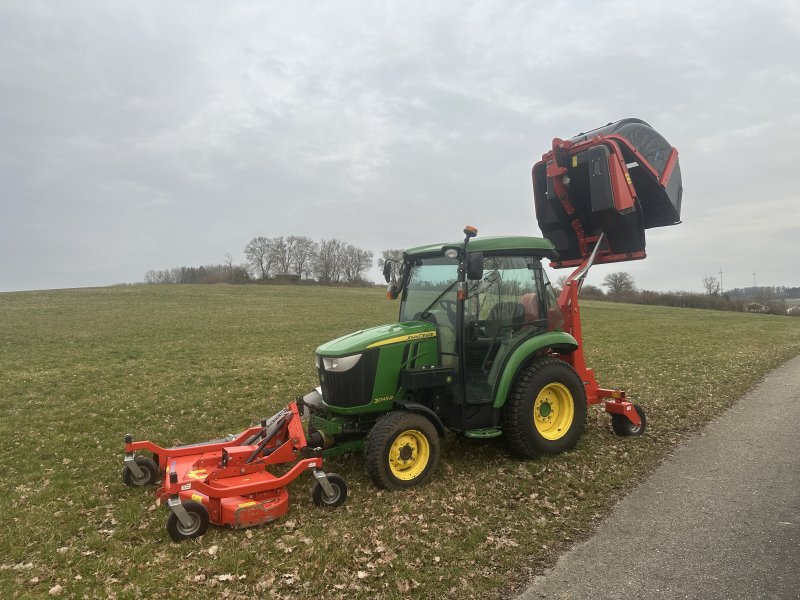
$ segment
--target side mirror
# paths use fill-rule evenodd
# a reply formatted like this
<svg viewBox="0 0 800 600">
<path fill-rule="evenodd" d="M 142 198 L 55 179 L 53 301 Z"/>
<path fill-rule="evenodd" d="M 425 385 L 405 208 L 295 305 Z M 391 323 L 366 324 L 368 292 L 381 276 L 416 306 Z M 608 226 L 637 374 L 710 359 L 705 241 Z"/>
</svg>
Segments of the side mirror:
<svg viewBox="0 0 800 600">
<path fill-rule="evenodd" d="M 467 253 L 467 279 L 472 280 L 480 280 L 483 276 L 484 257 L 482 252 Z"/>
<path fill-rule="evenodd" d="M 386 282 L 389 283 L 391 279 L 392 271 L 392 266 L 391 262 L 387 261 L 384 262 L 383 273 Z"/>
</svg>

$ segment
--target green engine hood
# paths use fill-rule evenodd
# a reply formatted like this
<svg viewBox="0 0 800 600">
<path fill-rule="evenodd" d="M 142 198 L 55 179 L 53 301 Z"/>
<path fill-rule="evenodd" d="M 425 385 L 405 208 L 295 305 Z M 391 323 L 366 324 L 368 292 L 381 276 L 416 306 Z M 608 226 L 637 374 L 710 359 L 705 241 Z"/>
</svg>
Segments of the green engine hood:
<svg viewBox="0 0 800 600">
<path fill-rule="evenodd" d="M 412 321 L 378 326 L 348 334 L 323 344 L 316 349 L 316 354 L 322 356 L 342 356 L 362 352 L 367 349 L 393 344 L 436 337 L 436 328 L 432 323 L 425 321 Z"/>
</svg>

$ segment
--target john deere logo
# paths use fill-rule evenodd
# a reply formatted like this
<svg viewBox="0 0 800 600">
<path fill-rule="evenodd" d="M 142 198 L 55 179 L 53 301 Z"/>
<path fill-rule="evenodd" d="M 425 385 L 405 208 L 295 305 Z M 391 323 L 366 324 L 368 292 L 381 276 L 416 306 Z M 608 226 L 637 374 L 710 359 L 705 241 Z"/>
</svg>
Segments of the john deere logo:
<svg viewBox="0 0 800 600">
<path fill-rule="evenodd" d="M 379 341 L 369 345 L 368 348 L 377 347 L 392 344 L 424 339 L 436 337 L 436 331 L 428 331 L 424 332 L 403 335 Z"/>
</svg>

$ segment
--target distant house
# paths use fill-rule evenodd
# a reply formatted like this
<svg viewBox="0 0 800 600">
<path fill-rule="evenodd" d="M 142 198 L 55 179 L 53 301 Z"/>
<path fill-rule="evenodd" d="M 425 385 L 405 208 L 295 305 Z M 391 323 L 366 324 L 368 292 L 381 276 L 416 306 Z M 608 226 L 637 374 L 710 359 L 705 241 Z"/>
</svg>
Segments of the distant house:
<svg viewBox="0 0 800 600">
<path fill-rule="evenodd" d="M 756 302 L 752 302 L 745 305 L 745 311 L 755 313 L 768 313 L 770 308 L 765 305 Z"/>
<path fill-rule="evenodd" d="M 800 306 L 793 306 L 795 307 L 788 308 L 786 312 L 788 316 L 796 316 L 800 317 Z"/>
</svg>

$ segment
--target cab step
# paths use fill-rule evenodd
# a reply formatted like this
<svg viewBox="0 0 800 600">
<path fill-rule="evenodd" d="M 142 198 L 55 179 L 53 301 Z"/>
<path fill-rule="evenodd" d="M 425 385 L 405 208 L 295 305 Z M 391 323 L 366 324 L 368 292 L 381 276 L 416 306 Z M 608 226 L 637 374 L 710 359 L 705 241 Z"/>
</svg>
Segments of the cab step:
<svg viewBox="0 0 800 600">
<path fill-rule="evenodd" d="M 473 438 L 484 439 L 498 437 L 502 435 L 501 429 L 497 428 L 485 428 L 483 429 L 478 429 L 468 430 L 463 433 L 468 437 Z"/>
</svg>

